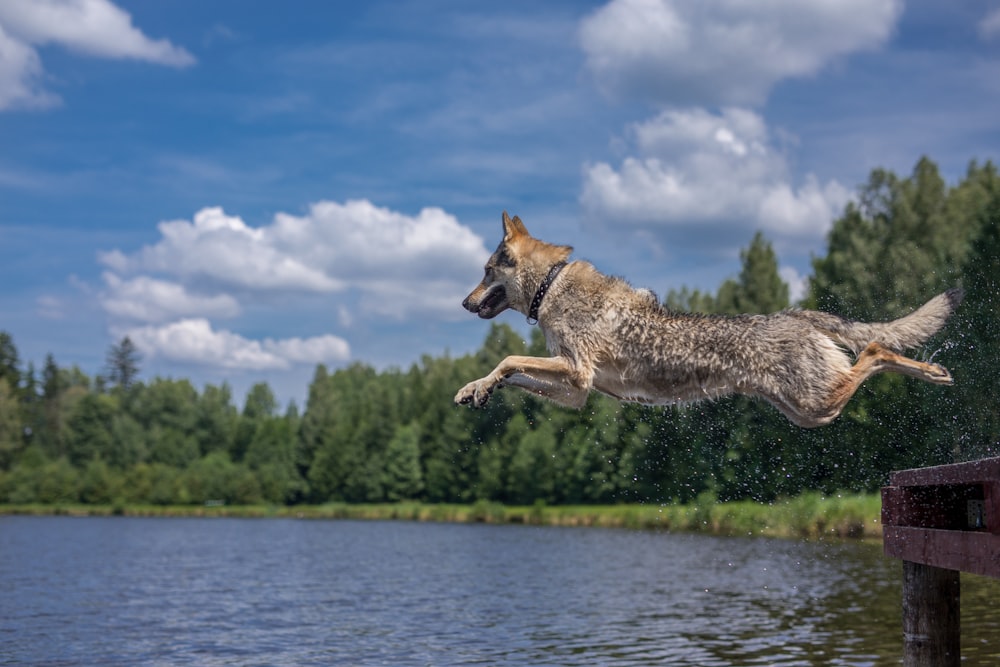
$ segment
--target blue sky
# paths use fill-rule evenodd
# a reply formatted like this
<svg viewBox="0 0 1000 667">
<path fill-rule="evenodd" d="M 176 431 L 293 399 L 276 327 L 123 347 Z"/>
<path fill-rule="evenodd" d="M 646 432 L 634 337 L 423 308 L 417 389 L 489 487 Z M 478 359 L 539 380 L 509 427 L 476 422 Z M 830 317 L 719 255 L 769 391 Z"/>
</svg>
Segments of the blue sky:
<svg viewBox="0 0 1000 667">
<path fill-rule="evenodd" d="M 923 154 L 935 159 L 949 183 L 960 179 L 971 159 L 997 161 L 1000 131 L 1000 1 L 844 0 L 836 2 L 613 0 L 609 2 L 325 2 L 3 0 L 0 13 L 0 328 L 12 334 L 24 361 L 40 367 L 47 353 L 92 375 L 101 372 L 107 347 L 128 334 L 143 352 L 142 376 L 188 377 L 198 386 L 228 382 L 239 401 L 254 382 L 268 381 L 281 401 L 303 402 L 316 363 L 336 368 L 353 361 L 406 367 L 424 355 L 463 354 L 479 347 L 489 326 L 459 307 L 499 237 L 501 210 L 518 214 L 538 237 L 575 246 L 575 256 L 660 293 L 685 285 L 712 291 L 739 270 L 738 254 L 759 228 L 774 245 L 784 274 L 797 294 L 833 220 L 875 166 L 907 174 Z M 526 333 L 524 318 L 508 313 L 500 317 Z"/>
</svg>

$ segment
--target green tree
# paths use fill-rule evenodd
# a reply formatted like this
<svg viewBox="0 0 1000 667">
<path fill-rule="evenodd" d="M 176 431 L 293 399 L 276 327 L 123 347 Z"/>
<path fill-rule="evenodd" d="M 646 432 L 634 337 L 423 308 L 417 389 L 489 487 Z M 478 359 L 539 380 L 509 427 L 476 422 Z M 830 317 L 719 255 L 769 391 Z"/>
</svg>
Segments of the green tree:
<svg viewBox="0 0 1000 667">
<path fill-rule="evenodd" d="M 149 460 L 154 463 L 159 463 L 174 468 L 183 469 L 199 458 L 199 451 L 198 444 L 194 438 L 172 426 L 156 423 L 146 431 L 146 439 L 148 443 Z"/>
<path fill-rule="evenodd" d="M 118 407 L 117 401 L 110 396 L 96 393 L 87 393 L 78 401 L 68 423 L 70 432 L 67 452 L 70 462 L 77 467 L 83 467 L 92 460 L 100 458 L 107 458 L 113 449 L 112 422 Z"/>
<path fill-rule="evenodd" d="M 246 464 L 233 463 L 226 452 L 215 451 L 191 464 L 179 477 L 187 501 L 200 504 L 210 501 L 221 501 L 228 504 L 255 504 L 260 502 L 263 498 L 259 481 Z"/>
<path fill-rule="evenodd" d="M 79 484 L 79 489 L 80 500 L 86 503 L 99 504 L 111 504 L 120 498 L 123 488 L 123 479 L 118 472 L 109 467 L 105 462 L 99 459 L 95 459 L 86 464 L 80 477 Z"/>
<path fill-rule="evenodd" d="M 38 486 L 43 474 L 42 469 L 48 461 L 38 446 L 31 446 L 22 452 L 8 473 L 0 478 L 0 502 L 7 502 L 17 504 L 27 504 L 40 502 Z"/>
<path fill-rule="evenodd" d="M 986 205 L 998 184 L 995 166 L 970 164 L 965 180 L 948 189 L 931 160 L 921 159 L 909 178 L 900 178 L 885 170 L 875 169 L 855 204 L 851 204 L 830 230 L 828 255 L 814 259 L 808 305 L 862 320 L 886 320 L 906 314 L 935 294 L 959 283 L 963 267 L 970 268 L 965 259 Z M 815 443 L 817 455 L 802 464 L 811 468 L 812 485 L 823 486 L 838 478 L 845 485 L 871 489 L 880 486 L 889 470 L 947 462 L 952 456 L 948 444 L 955 436 L 942 431 L 942 424 L 957 423 L 961 411 L 956 405 L 948 419 L 949 397 L 960 393 L 886 374 L 868 380 L 835 424 L 803 438 L 803 442 Z M 929 341 L 925 355 L 935 354 L 940 341 L 950 339 L 962 319 L 959 315 L 935 340 Z M 936 360 L 950 366 L 948 348 Z"/>
<path fill-rule="evenodd" d="M 616 402 L 606 397 L 594 395 L 590 397 L 579 419 L 575 419 L 573 424 L 566 427 L 559 454 L 565 462 L 564 480 L 557 491 L 561 494 L 560 500 L 589 503 L 611 501 L 616 491 L 615 477 L 620 458 L 623 433 L 619 430 L 622 425 L 622 407 Z"/>
<path fill-rule="evenodd" d="M 777 258 L 770 244 L 759 230 L 754 236 L 748 248 L 740 251 L 741 269 L 737 294 L 736 305 L 739 312 L 766 313 L 776 312 L 789 306 L 789 287 L 780 276 L 778 268 Z"/>
<path fill-rule="evenodd" d="M 37 469 L 37 476 L 35 485 L 38 502 L 45 504 L 74 503 L 79 501 L 80 473 L 66 458 L 61 458 L 55 461 L 47 462 Z"/>
<path fill-rule="evenodd" d="M 52 354 L 47 354 L 42 374 L 42 396 L 41 417 L 37 431 L 34 435 L 34 441 L 40 444 L 43 449 L 51 455 L 58 455 L 64 453 L 64 425 L 62 403 L 65 391 L 68 387 L 66 377 L 56 364 Z"/>
<path fill-rule="evenodd" d="M 16 452 L 21 448 L 22 440 L 20 413 L 19 405 L 7 379 L 0 377 L 0 470 L 8 469 Z"/>
<path fill-rule="evenodd" d="M 509 489 L 509 496 L 512 502 L 519 504 L 529 504 L 539 501 L 548 503 L 554 500 L 557 476 L 556 449 L 556 436 L 550 422 L 543 422 L 525 433 L 518 443 L 510 464 Z"/>
<path fill-rule="evenodd" d="M 195 421 L 193 426 L 194 436 L 202 455 L 217 451 L 231 451 L 240 414 L 232 403 L 231 390 L 227 383 L 221 386 L 207 385 L 197 401 Z"/>
<path fill-rule="evenodd" d="M 311 382 L 308 389 L 308 396 L 305 411 L 300 420 L 296 451 L 296 465 L 300 473 L 304 477 L 308 475 L 317 451 L 322 446 L 329 413 L 330 389 L 329 375 L 325 365 L 319 364 L 316 368 Z"/>
<path fill-rule="evenodd" d="M 295 436 L 291 416 L 280 417 L 272 416 L 258 419 L 256 429 L 245 456 L 245 463 L 256 475 L 260 483 L 263 499 L 273 503 L 290 503 L 301 499 L 305 491 L 304 483 L 295 465 Z"/>
<path fill-rule="evenodd" d="M 709 293 L 696 289 L 692 290 L 683 285 L 679 290 L 670 288 L 664 301 L 664 305 L 671 310 L 681 312 L 712 313 L 719 312 L 716 303 L 715 297 Z"/>
<path fill-rule="evenodd" d="M 187 379 L 177 380 L 157 378 L 145 386 L 135 385 L 130 403 L 130 412 L 145 430 L 150 461 L 182 469 L 200 457 L 200 447 L 196 436 L 195 427 L 198 414 L 198 393 Z"/>
<path fill-rule="evenodd" d="M 192 499 L 184 484 L 181 471 L 172 466 L 155 462 L 149 466 L 140 466 L 132 472 L 140 474 L 130 476 L 129 488 L 148 488 L 143 500 L 158 505 L 187 504 Z"/>
<path fill-rule="evenodd" d="M 420 437 L 419 427 L 415 422 L 397 427 L 395 432 L 386 449 L 386 462 L 382 481 L 386 497 L 390 502 L 417 498 L 423 489 L 423 476 L 420 464 L 420 451 L 419 447 Z"/>
<path fill-rule="evenodd" d="M 20 361 L 17 349 L 12 336 L 8 332 L 0 330 L 0 380 L 6 380 L 10 388 L 15 391 L 20 388 L 21 380 Z"/>
<path fill-rule="evenodd" d="M 988 194 L 991 182 L 996 180 L 996 170 L 990 162 L 981 168 L 972 163 L 966 181 L 951 189 L 947 189 L 932 161 L 922 157 L 909 178 L 901 179 L 885 169 L 873 169 L 867 184 L 860 190 L 857 203 L 849 204 L 843 216 L 834 222 L 828 237 L 828 254 L 814 259 L 807 307 L 817 307 L 861 320 L 882 320 L 906 314 L 932 295 L 957 284 L 969 244 L 978 227 L 975 221 Z"/>
<path fill-rule="evenodd" d="M 138 421 L 127 412 L 119 410 L 112 416 L 110 429 L 111 437 L 111 448 L 106 454 L 107 463 L 116 469 L 126 469 L 145 461 L 148 459 L 147 434 Z"/>
<path fill-rule="evenodd" d="M 248 392 L 244 402 L 244 407 L 237 426 L 233 445 L 232 458 L 235 462 L 243 460 L 260 424 L 269 419 L 274 417 L 277 412 L 277 401 L 269 385 L 265 382 L 260 382 L 253 385 Z"/>
<path fill-rule="evenodd" d="M 139 351 L 129 337 L 125 336 L 116 344 L 110 345 L 106 357 L 106 375 L 109 382 L 117 387 L 126 390 L 130 388 L 138 376 L 141 357 Z"/>
<path fill-rule="evenodd" d="M 1000 377 L 991 366 L 1000 356 L 1000 228 L 1000 186 L 997 186 L 991 201 L 984 207 L 980 217 L 980 229 L 967 258 L 965 270 L 966 299 L 962 314 L 964 329 L 962 337 L 955 339 L 957 362 L 954 368 L 958 405 L 963 417 L 960 421 L 961 425 L 950 437 L 955 457 L 962 460 L 996 455 L 1000 449 L 1000 406 L 997 401 L 1000 391 Z"/>
<path fill-rule="evenodd" d="M 310 400 L 302 420 L 303 428 L 311 429 L 316 441 L 310 445 L 315 451 L 308 473 L 312 501 L 345 500 L 368 500 L 377 489 L 381 475 L 380 468 L 372 486 L 366 485 L 364 478 L 374 464 L 365 454 L 370 444 L 367 437 L 358 437 L 368 421 L 381 418 L 375 414 L 382 406 L 365 399 L 370 394 L 367 388 L 377 375 L 372 367 L 361 364 L 354 364 L 323 378 L 324 388 L 310 388 Z"/>
</svg>

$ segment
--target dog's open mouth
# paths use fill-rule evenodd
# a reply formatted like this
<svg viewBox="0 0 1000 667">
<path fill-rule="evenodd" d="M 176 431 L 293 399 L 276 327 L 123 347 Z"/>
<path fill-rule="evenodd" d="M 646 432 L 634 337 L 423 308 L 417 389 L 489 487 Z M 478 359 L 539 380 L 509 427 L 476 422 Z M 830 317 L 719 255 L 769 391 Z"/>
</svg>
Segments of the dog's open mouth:
<svg viewBox="0 0 1000 667">
<path fill-rule="evenodd" d="M 508 306 L 505 288 L 501 285 L 496 285 L 489 290 L 480 303 L 476 311 L 477 315 L 483 319 L 489 319 L 494 317 L 507 308 Z"/>
</svg>

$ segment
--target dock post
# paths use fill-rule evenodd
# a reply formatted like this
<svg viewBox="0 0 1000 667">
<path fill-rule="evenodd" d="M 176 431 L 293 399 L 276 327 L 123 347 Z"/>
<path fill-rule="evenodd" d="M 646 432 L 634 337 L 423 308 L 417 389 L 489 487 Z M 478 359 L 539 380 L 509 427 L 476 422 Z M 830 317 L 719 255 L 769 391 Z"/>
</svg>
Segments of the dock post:
<svg viewBox="0 0 1000 667">
<path fill-rule="evenodd" d="M 904 667 L 958 667 L 960 663 L 960 572 L 903 560 L 903 601 Z"/>
</svg>

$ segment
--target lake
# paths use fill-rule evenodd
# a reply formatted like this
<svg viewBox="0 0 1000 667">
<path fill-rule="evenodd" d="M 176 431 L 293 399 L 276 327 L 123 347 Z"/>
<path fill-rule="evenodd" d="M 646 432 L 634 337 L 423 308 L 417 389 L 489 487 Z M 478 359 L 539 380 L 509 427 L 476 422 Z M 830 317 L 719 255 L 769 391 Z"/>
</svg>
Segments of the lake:
<svg viewBox="0 0 1000 667">
<path fill-rule="evenodd" d="M 391 522 L 130 518 L 0 517 L 0 665 L 65 666 L 88 665 L 687 665 L 900 665 L 901 661 L 900 562 L 882 558 L 880 544 L 730 538 L 607 529 Z M 1000 665 L 1000 581 L 962 576 L 963 653 L 966 665 Z"/>
</svg>

